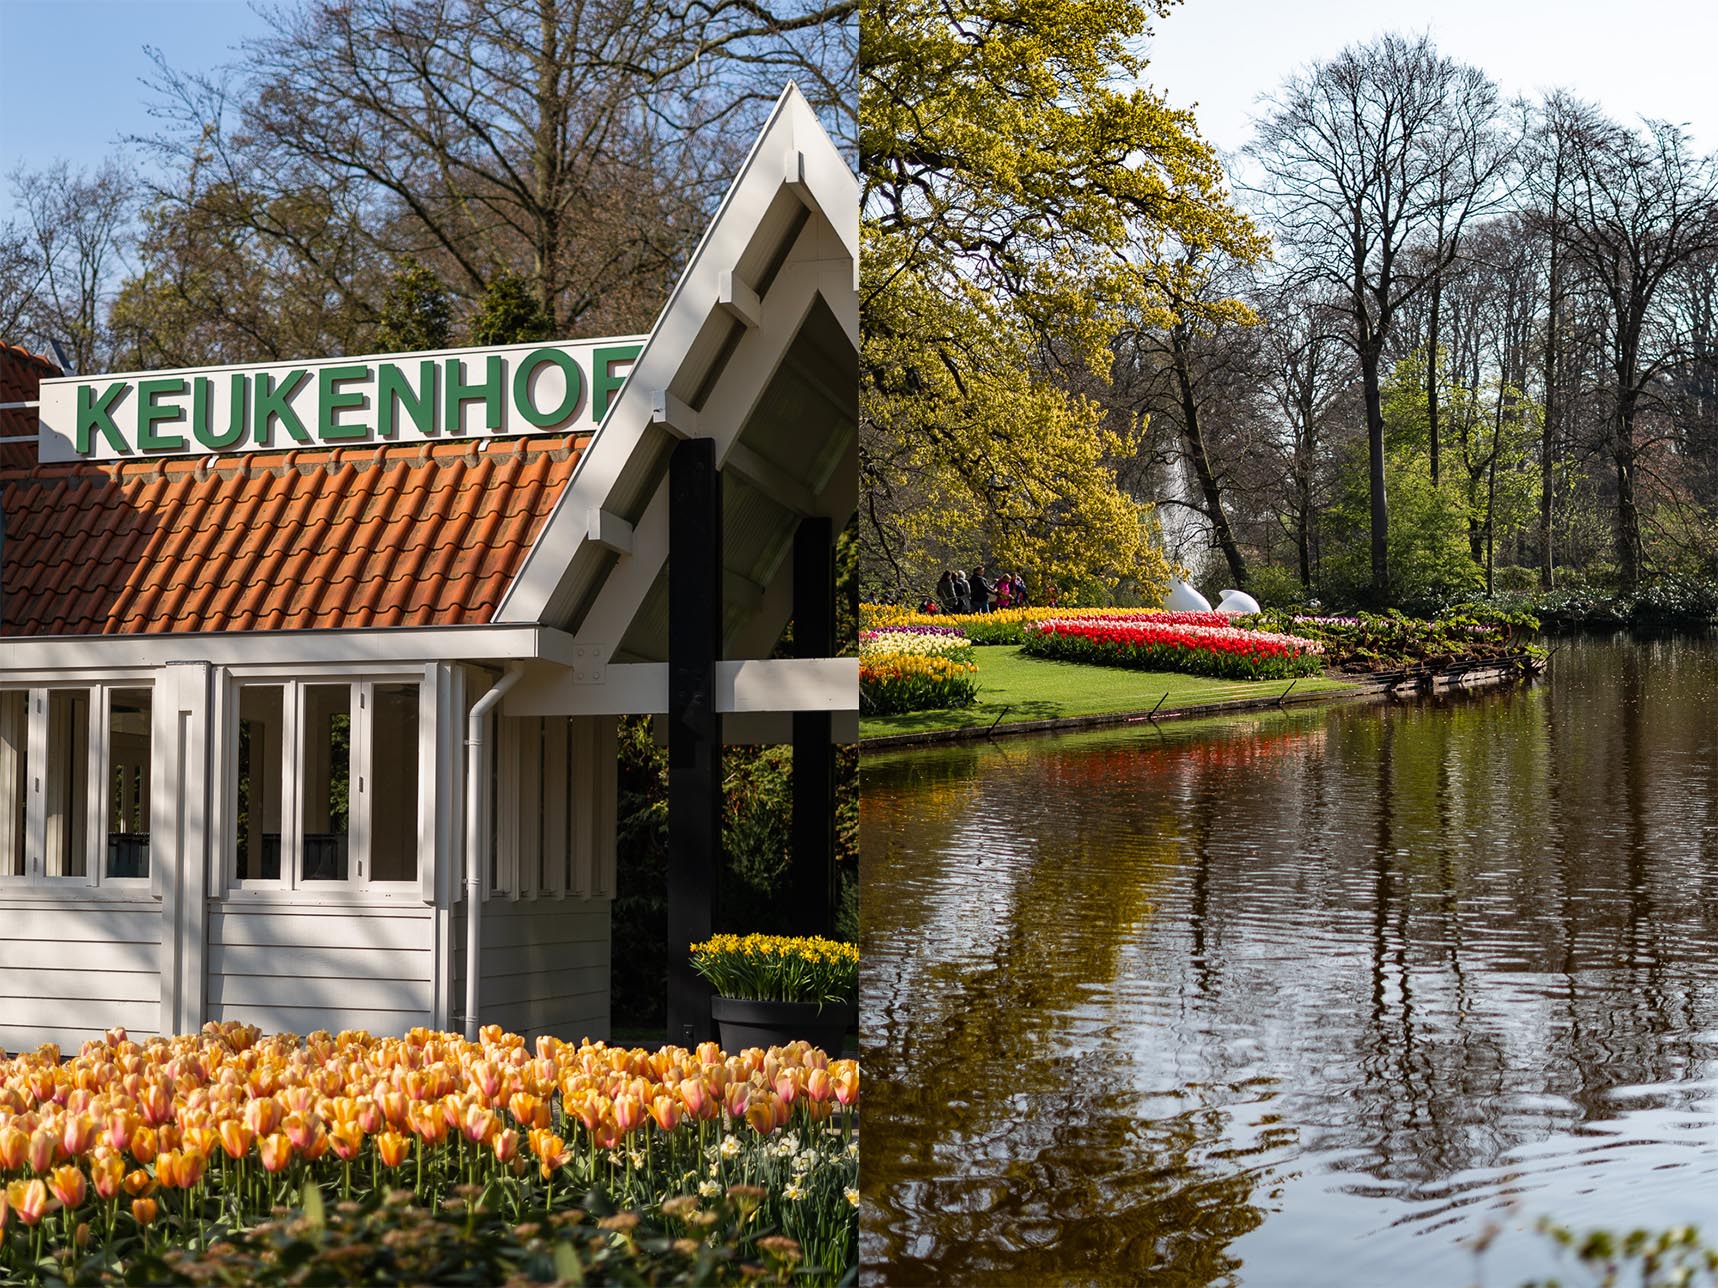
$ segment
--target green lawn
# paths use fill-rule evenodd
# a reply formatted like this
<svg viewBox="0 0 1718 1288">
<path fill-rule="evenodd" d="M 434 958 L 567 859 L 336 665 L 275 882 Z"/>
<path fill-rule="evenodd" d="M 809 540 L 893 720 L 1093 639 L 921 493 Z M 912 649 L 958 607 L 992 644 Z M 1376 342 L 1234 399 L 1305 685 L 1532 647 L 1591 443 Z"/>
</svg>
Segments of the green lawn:
<svg viewBox="0 0 1718 1288">
<path fill-rule="evenodd" d="M 1018 646 L 985 646 L 972 649 L 979 666 L 979 695 L 977 703 L 964 709 L 920 712 L 861 719 L 861 738 L 994 724 L 1001 715 L 1001 723 L 1151 710 L 1164 697 L 1160 712 L 1214 703 L 1280 695 L 1289 689 L 1290 680 L 1230 681 L 1174 673 L 1142 672 L 1025 657 Z M 1341 691 L 1353 687 L 1343 681 L 1304 677 L 1294 683 L 1294 695 Z"/>
</svg>

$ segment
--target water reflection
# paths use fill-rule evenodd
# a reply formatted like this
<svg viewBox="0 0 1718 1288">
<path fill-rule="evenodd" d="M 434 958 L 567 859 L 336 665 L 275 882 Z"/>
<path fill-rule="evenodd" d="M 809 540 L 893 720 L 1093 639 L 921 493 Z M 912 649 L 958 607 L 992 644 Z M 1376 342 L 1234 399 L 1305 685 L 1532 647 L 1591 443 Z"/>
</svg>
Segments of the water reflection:
<svg viewBox="0 0 1718 1288">
<path fill-rule="evenodd" d="M 1546 683 L 1505 694 L 1404 708 L 1352 707 L 1195 728 L 1147 729 L 865 758 L 863 789 L 865 1058 L 873 1078 L 865 1166 L 865 1262 L 888 1284 L 1034 1281 L 1208 1283 L 1382 1282 L 1411 1267 L 1428 1282 L 1471 1282 L 1475 1267 L 1460 1242 L 1494 1225 L 1525 1226 L 1545 1211 L 1578 1222 L 1697 1218 L 1700 1182 L 1718 1172 L 1712 1056 L 1718 1036 L 1718 648 L 1699 640 L 1565 648 Z M 1501 1239 L 1483 1267 L 1495 1281 L 1553 1270 L 1538 1239 Z"/>
</svg>

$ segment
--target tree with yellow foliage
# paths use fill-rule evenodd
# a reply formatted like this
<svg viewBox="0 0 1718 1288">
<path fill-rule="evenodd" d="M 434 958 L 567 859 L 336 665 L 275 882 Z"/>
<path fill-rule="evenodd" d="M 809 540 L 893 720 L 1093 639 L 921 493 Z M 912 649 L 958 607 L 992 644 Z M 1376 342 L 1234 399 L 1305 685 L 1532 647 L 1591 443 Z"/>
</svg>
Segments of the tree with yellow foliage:
<svg viewBox="0 0 1718 1288">
<path fill-rule="evenodd" d="M 930 584 L 937 566 L 970 548 L 1043 584 L 1097 578 L 1155 595 L 1169 572 L 1151 537 L 1155 519 L 1118 489 L 1112 462 L 1131 447 L 1104 429 L 1100 404 L 1073 391 L 1108 374 L 1108 341 L 1124 317 L 1174 319 L 1156 268 L 1166 260 L 1216 249 L 1243 261 L 1262 254 L 1263 240 L 1230 204 L 1216 156 L 1197 134 L 1192 116 L 1136 84 L 1146 65 L 1136 46 L 1170 0 L 1047 0 L 1027 6 L 995 0 L 873 0 L 862 9 L 860 151 L 863 211 L 862 519 L 868 589 L 901 595 Z"/>
</svg>

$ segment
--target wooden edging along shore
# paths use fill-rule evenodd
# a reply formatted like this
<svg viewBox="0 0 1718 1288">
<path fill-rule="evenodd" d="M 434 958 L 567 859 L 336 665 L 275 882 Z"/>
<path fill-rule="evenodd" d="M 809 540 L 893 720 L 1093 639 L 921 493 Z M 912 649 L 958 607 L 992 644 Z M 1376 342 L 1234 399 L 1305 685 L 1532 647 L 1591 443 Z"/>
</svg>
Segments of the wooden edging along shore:
<svg viewBox="0 0 1718 1288">
<path fill-rule="evenodd" d="M 1544 670 L 1546 661 L 1524 651 L 1495 658 L 1459 663 L 1439 668 L 1412 668 L 1354 676 L 1326 676 L 1347 681 L 1347 688 L 1295 695 L 1292 681 L 1280 693 L 1183 706 L 1163 711 L 1143 710 L 1060 717 L 863 737 L 859 744 L 862 751 L 986 739 L 1000 736 L 1066 731 L 1145 723 L 1341 701 L 1370 701 L 1479 689 L 1531 678 Z"/>
</svg>

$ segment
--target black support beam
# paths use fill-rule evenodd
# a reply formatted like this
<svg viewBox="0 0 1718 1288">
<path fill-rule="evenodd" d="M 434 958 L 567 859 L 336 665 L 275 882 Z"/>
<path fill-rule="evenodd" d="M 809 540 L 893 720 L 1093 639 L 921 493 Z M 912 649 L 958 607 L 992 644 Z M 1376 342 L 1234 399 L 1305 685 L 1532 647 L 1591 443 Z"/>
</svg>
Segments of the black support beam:
<svg viewBox="0 0 1718 1288">
<path fill-rule="evenodd" d="M 793 929 L 799 933 L 828 935 L 833 927 L 835 907 L 835 757 L 832 736 L 832 714 L 826 711 L 798 712 L 792 716 L 792 865 L 786 904 Z M 797 657 L 831 657 L 835 648 L 835 575 L 832 521 L 826 517 L 802 518 L 795 535 L 793 577 L 793 641 Z"/>
<path fill-rule="evenodd" d="M 687 946 L 710 936 L 715 921 L 721 856 L 722 748 L 720 718 L 715 709 L 715 665 L 721 650 L 722 606 L 722 486 L 711 439 L 687 439 L 676 443 L 670 463 L 669 572 L 669 736 L 667 884 L 668 1040 L 690 1046 L 713 1036 L 710 986 L 690 968 Z"/>
</svg>

